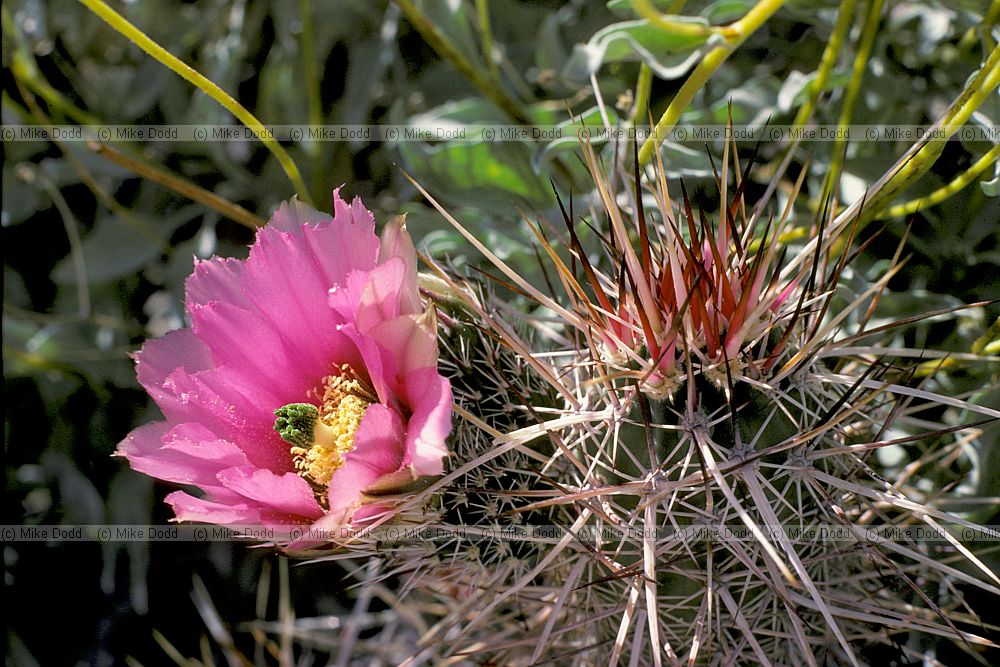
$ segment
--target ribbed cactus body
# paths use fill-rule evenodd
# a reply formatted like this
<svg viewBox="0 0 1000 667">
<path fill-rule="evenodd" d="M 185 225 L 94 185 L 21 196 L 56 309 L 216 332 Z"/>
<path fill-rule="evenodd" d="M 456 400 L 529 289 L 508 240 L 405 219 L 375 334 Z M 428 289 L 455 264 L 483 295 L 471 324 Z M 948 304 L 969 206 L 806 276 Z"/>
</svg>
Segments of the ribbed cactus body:
<svg viewBox="0 0 1000 667">
<path fill-rule="evenodd" d="M 916 623 L 905 609 L 923 608 L 919 630 L 935 626 L 933 608 L 947 603 L 938 593 L 948 574 L 927 559 L 927 546 L 913 542 L 890 548 L 866 538 L 869 529 L 919 522 L 920 513 L 881 499 L 898 493 L 884 480 L 872 452 L 849 447 L 875 441 L 898 416 L 898 401 L 859 385 L 830 382 L 831 366 L 815 359 L 772 387 L 762 380 L 728 379 L 722 387 L 693 368 L 669 399 L 655 400 L 625 385 L 612 402 L 598 372 L 581 374 L 574 407 L 552 391 L 522 359 L 488 337 L 470 340 L 462 359 L 482 354 L 486 365 L 466 364 L 458 399 L 465 408 L 505 434 L 537 425 L 537 415 L 554 409 L 565 423 L 527 443 L 536 458 L 513 450 L 468 471 L 443 498 L 444 518 L 455 525 L 530 528 L 557 525 L 552 540 L 469 538 L 435 554 L 446 577 L 463 583 L 437 595 L 455 607 L 443 626 L 464 633 L 464 645 L 506 664 L 533 664 L 543 656 L 560 664 L 712 664 L 875 664 L 887 656 L 902 660 Z M 461 429 L 452 466 L 467 465 L 499 445 L 493 437 Z M 855 380 L 877 376 L 880 384 L 906 380 L 903 372 L 852 360 L 836 369 Z M 790 344 L 782 355 L 789 358 L 798 350 Z M 558 536 L 577 535 L 561 544 Z"/>
<path fill-rule="evenodd" d="M 914 362 L 922 353 L 893 348 L 888 336 L 911 322 L 872 323 L 894 267 L 870 283 L 849 268 L 853 218 L 843 215 L 821 219 L 791 247 L 780 240 L 787 225 L 735 201 L 721 203 L 720 220 L 713 226 L 687 200 L 671 202 L 662 179 L 656 179 L 656 210 L 643 211 L 634 197 L 611 197 L 608 183 L 594 203 L 612 223 L 581 240 L 570 212 L 563 210 L 569 236 L 560 243 L 538 233 L 552 276 L 545 292 L 498 266 L 521 296 L 500 298 L 492 293 L 490 280 L 442 267 L 421 285 L 438 310 L 442 373 L 451 379 L 457 408 L 446 475 L 417 495 L 401 499 L 391 525 L 444 528 L 427 543 L 354 541 L 344 545 L 361 555 L 382 559 L 382 577 L 398 577 L 405 604 L 425 622 L 416 652 L 424 661 L 516 665 L 847 665 L 905 663 L 924 654 L 930 640 L 960 655 L 993 646 L 975 614 L 963 605 L 962 587 L 1000 596 L 1000 578 L 948 532 L 931 541 L 916 532 L 976 527 L 968 519 L 941 511 L 938 504 L 971 469 L 967 457 L 983 423 L 1000 413 L 928 389 Z M 879 451 L 895 449 L 896 464 L 880 461 Z M 587 160 L 596 180 L 604 177 L 592 153 Z M 947 410 L 965 411 L 958 424 Z"/>
</svg>

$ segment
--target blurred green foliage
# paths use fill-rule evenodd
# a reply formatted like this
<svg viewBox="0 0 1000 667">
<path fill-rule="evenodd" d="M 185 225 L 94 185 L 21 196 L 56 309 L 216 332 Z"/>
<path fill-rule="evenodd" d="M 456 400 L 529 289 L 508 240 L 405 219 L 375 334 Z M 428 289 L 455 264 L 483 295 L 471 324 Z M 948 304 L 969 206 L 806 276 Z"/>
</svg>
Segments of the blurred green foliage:
<svg viewBox="0 0 1000 667">
<path fill-rule="evenodd" d="M 244 255 L 253 233 L 219 213 L 110 162 L 83 143 L 5 142 L 3 168 L 5 439 L 4 523 L 161 523 L 169 518 L 160 498 L 169 490 L 109 457 L 120 438 L 157 413 L 136 383 L 128 355 L 146 339 L 183 324 L 183 282 L 195 257 Z M 712 40 L 666 33 L 635 15 L 629 2 L 424 0 L 410 3 L 276 0 L 141 1 L 114 4 L 134 25 L 227 91 L 265 123 L 454 125 L 468 127 L 513 120 L 496 97 L 535 123 L 601 124 L 600 102 L 610 120 L 629 119 L 642 64 L 651 69 L 650 112 L 660 114 Z M 238 545 L 131 544 L 5 544 L 8 645 L 19 664 L 107 663 L 128 653 L 154 665 L 164 657 L 149 633 L 159 627 L 182 652 L 195 654 L 203 630 L 186 597 L 195 571 L 224 594 L 226 619 L 251 618 L 259 562 L 269 557 Z M 286 145 L 320 208 L 329 208 L 333 186 L 362 197 L 380 221 L 405 210 L 412 231 L 430 253 L 459 263 L 476 260 L 459 236 L 419 198 L 402 173 L 405 169 L 501 255 L 538 282 L 542 280 L 519 211 L 557 221 L 551 180 L 563 193 L 591 190 L 572 142 L 299 142 Z M 2 123 L 229 124 L 233 118 L 213 101 L 135 47 L 75 0 L 11 0 L 4 3 Z M 992 48 L 981 28 L 987 0 L 888 2 L 854 115 L 864 123 L 925 124 L 939 118 Z M 805 100 L 836 18 L 837 1 L 791 0 L 735 53 L 696 96 L 681 123 L 744 123 L 788 124 Z M 915 217 L 906 250 L 915 254 L 879 316 L 905 316 L 941 304 L 1000 298 L 1000 217 L 995 174 Z M 257 142 L 120 144 L 117 148 L 266 218 L 294 189 L 274 158 Z M 889 168 L 907 144 L 848 143 L 842 195 L 853 200 Z M 714 186 L 708 152 L 720 160 L 721 144 L 696 149 L 667 142 L 662 149 L 669 178 L 683 177 L 696 197 L 710 202 Z M 297 573 L 299 614 L 336 612 L 346 602 L 339 569 L 319 567 Z M 911 343 L 967 352 L 990 320 L 963 314 L 910 331 Z M 922 196 L 951 181 L 990 147 L 954 139 L 934 165 L 900 200 Z M 805 145 L 790 171 L 810 169 L 794 217 L 808 225 L 832 156 L 829 142 Z M 836 124 L 859 30 L 856 24 L 821 96 L 814 122 Z M 702 26 L 729 23 L 754 5 L 746 0 L 685 2 L 684 13 Z M 906 225 L 896 220 L 870 225 L 863 234 L 882 233 L 858 263 L 859 276 L 892 255 Z M 956 391 L 972 391 L 986 379 L 970 368 L 931 381 Z M 421 34 L 411 12 L 419 12 L 458 55 L 443 59 Z M 993 127 L 1000 119 L 1000 100 L 994 90 L 972 121 Z M 1000 444 L 985 452 L 984 489 L 995 493 Z M 461 72 L 460 60 L 492 87 L 490 96 Z M 602 146 L 606 160 L 624 156 L 631 147 Z M 758 169 L 751 191 L 762 191 L 770 171 Z M 59 598 L 92 600 L 85 610 L 68 608 Z M 780 156 L 779 146 L 763 146 L 765 164 Z M 487 7 L 489 32 L 484 31 L 478 7 Z"/>
</svg>

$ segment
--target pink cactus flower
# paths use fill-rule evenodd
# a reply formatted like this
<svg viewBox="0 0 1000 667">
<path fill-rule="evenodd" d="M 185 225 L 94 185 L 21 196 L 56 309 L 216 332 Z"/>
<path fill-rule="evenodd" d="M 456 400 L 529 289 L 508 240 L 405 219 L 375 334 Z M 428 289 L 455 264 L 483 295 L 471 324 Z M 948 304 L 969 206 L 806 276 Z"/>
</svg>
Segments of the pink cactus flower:
<svg viewBox="0 0 1000 667">
<path fill-rule="evenodd" d="M 134 469 L 162 480 L 198 487 L 200 496 L 177 490 L 166 497 L 178 520 L 230 525 L 307 526 L 329 529 L 362 521 L 386 510 L 365 491 L 398 489 L 408 481 L 442 474 L 453 401 L 450 383 L 437 372 L 438 353 L 433 309 L 423 310 L 418 292 L 415 248 L 400 219 L 387 225 L 380 239 L 374 234 L 374 218 L 357 198 L 349 205 L 334 191 L 334 218 L 296 201 L 282 204 L 266 227 L 259 231 L 246 261 L 217 258 L 198 262 L 186 284 L 186 306 L 192 326 L 147 342 L 136 355 L 138 379 L 163 412 L 165 419 L 132 430 L 115 453 L 127 458 Z"/>
</svg>

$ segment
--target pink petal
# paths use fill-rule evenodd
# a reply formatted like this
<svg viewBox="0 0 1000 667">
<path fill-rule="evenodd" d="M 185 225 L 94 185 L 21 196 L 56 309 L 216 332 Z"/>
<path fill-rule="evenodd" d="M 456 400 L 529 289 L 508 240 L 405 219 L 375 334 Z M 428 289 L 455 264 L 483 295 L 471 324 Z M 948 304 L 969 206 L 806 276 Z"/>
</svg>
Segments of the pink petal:
<svg viewBox="0 0 1000 667">
<path fill-rule="evenodd" d="M 328 491 L 330 514 L 350 517 L 359 503 L 361 492 L 381 476 L 399 470 L 402 465 L 405 433 L 402 421 L 394 411 L 376 403 L 368 408 L 355 436 L 356 449 L 347 455 L 344 466 L 335 472 Z"/>
<path fill-rule="evenodd" d="M 401 257 L 390 257 L 385 263 L 378 266 L 368 274 L 368 283 L 361 295 L 361 301 L 355 314 L 355 323 L 362 332 L 382 322 L 404 315 L 412 315 L 420 312 L 420 296 L 417 290 L 417 275 L 413 267 L 409 267 Z"/>
<path fill-rule="evenodd" d="M 290 460 L 281 444 L 275 444 L 276 434 L 272 432 L 274 404 L 282 405 L 298 398 L 278 403 L 281 399 L 270 394 L 255 376 L 239 378 L 239 374 L 215 370 L 208 351 L 191 330 L 177 330 L 159 339 L 148 341 L 136 355 L 138 378 L 170 422 L 201 422 L 218 437 L 223 436 L 239 445 L 255 464 L 282 470 L 290 469 Z"/>
<path fill-rule="evenodd" d="M 155 422 L 133 430 L 120 445 L 116 454 L 127 457 L 133 469 L 157 478 L 177 483 L 197 485 L 204 489 L 217 486 L 216 475 L 220 470 L 231 467 L 249 465 L 246 456 L 235 444 L 218 438 L 201 424 L 191 423 L 178 425 L 171 428 L 167 422 Z"/>
<path fill-rule="evenodd" d="M 250 306 L 241 288 L 241 276 L 244 263 L 238 259 L 212 258 L 205 261 L 195 260 L 193 273 L 185 281 L 185 301 L 188 309 L 194 305 L 201 305 L 216 301 L 222 301 L 246 308 Z"/>
<path fill-rule="evenodd" d="M 355 197 L 349 206 L 340 196 L 339 193 L 341 188 L 336 188 L 333 194 L 334 216 L 335 224 L 344 224 L 351 222 L 368 231 L 374 233 L 375 222 L 372 214 L 363 204 L 360 197 Z"/>
<path fill-rule="evenodd" d="M 343 281 L 330 287 L 328 291 L 328 305 L 336 314 L 339 322 L 354 324 L 354 314 L 359 310 L 361 298 L 368 280 L 368 271 L 351 271 Z"/>
<path fill-rule="evenodd" d="M 352 322 L 362 333 L 382 322 L 399 316 L 412 307 L 405 293 L 406 274 L 407 268 L 404 260 L 393 256 L 385 263 L 369 271 L 363 272 L 355 271 L 348 275 L 345 281 L 331 288 L 328 299 L 329 306 L 341 315 L 346 322 Z"/>
<path fill-rule="evenodd" d="M 360 353 L 361 360 L 359 364 L 352 367 L 363 376 L 375 390 L 381 403 L 394 407 L 401 407 L 397 395 L 396 388 L 389 385 L 383 361 L 384 354 L 375 340 L 358 332 L 352 323 L 343 326 L 342 332 L 352 340 Z"/>
<path fill-rule="evenodd" d="M 162 437 L 171 430 L 171 424 L 165 421 L 156 421 L 134 428 L 119 445 L 113 455 L 127 458 L 132 468 L 143 472 L 147 472 L 139 468 L 143 460 L 155 455 L 162 446 Z M 160 475 L 145 473 L 157 477 Z"/>
<path fill-rule="evenodd" d="M 177 397 L 165 384 L 166 378 L 178 368 L 186 368 L 190 373 L 213 367 L 213 363 L 208 349 L 194 334 L 189 328 L 169 332 L 161 338 L 146 341 L 140 350 L 135 353 L 137 379 L 162 409 L 165 403 L 172 403 Z"/>
<path fill-rule="evenodd" d="M 406 401 L 400 402 L 403 397 L 403 381 L 407 374 L 420 368 L 436 367 L 438 356 L 436 334 L 431 326 L 433 314 L 419 316 L 407 315 L 379 324 L 366 332 L 361 332 L 352 324 L 345 325 L 341 330 L 352 339 L 360 353 L 365 371 L 381 402 L 401 410 Z"/>
<path fill-rule="evenodd" d="M 420 300 L 417 282 L 417 262 L 416 251 L 411 238 L 408 232 L 403 225 L 404 217 L 400 216 L 385 226 L 381 235 L 378 262 L 379 266 L 386 263 L 392 258 L 400 258 L 405 264 L 404 276 L 399 288 L 400 296 L 400 314 L 415 314 L 421 311 Z"/>
<path fill-rule="evenodd" d="M 367 335 L 375 341 L 383 351 L 383 364 L 387 372 L 398 376 L 397 382 L 401 382 L 402 377 L 417 369 L 435 367 L 438 360 L 438 351 L 433 312 L 426 315 L 409 315 L 396 318 L 382 323 L 368 331 Z"/>
<path fill-rule="evenodd" d="M 439 374 L 435 368 L 426 368 L 410 372 L 406 378 L 405 387 L 412 413 L 407 424 L 405 465 L 411 465 L 417 474 L 431 476 L 443 474 L 443 459 L 447 454 L 446 440 L 451 431 L 451 422 L 453 398 L 450 382 Z"/>
<path fill-rule="evenodd" d="M 334 196 L 335 216 L 328 232 L 305 234 L 305 241 L 319 260 L 323 269 L 327 288 L 339 283 L 353 270 L 368 270 L 374 267 L 378 252 L 378 239 L 374 233 L 374 217 L 356 197 L 349 209 L 335 192 Z"/>
<path fill-rule="evenodd" d="M 369 270 L 374 267 L 378 252 L 378 240 L 374 233 L 374 217 L 357 197 L 350 206 L 340 198 L 340 187 L 333 192 L 334 218 L 296 200 L 280 206 L 267 226 L 258 233 L 258 241 L 270 231 L 287 232 L 299 237 L 301 242 L 317 260 L 322 271 L 327 288 L 342 281 L 351 270 Z"/>
<path fill-rule="evenodd" d="M 237 504 L 231 504 L 216 502 L 206 499 L 200 499 L 178 490 L 166 496 L 165 502 L 173 508 L 177 520 L 211 523 L 226 525 L 240 524 L 255 525 L 262 523 L 262 514 L 259 507 L 245 503 Z"/>
<path fill-rule="evenodd" d="M 286 339 L 296 342 L 296 348 L 309 359 L 314 371 L 323 375 L 342 363 L 349 363 L 356 355 L 354 347 L 337 329 L 338 320 L 328 305 L 328 291 L 334 285 L 343 281 L 354 266 L 345 262 L 339 269 L 329 267 L 329 256 L 347 255 L 359 266 L 370 269 L 374 260 L 375 236 L 369 233 L 368 258 L 364 258 L 365 250 L 344 239 L 346 228 L 335 223 L 323 229 L 305 227 L 299 235 L 266 229 L 259 234 L 243 272 L 243 290 L 262 315 L 273 323 Z M 307 241 L 317 236 L 316 245 L 323 248 L 323 254 L 317 255 Z M 351 253 L 338 252 L 338 248 L 351 247 Z"/>
<path fill-rule="evenodd" d="M 179 368 L 164 381 L 165 390 L 173 397 L 169 404 L 159 403 L 170 422 L 198 422 L 217 435 L 221 434 L 239 446 L 253 464 L 275 470 L 285 471 L 292 469 L 287 447 L 273 430 L 274 404 L 282 405 L 290 401 L 279 403 L 252 378 L 241 378 L 237 372 L 227 372 L 227 368 L 213 369 L 191 374 Z"/>
<path fill-rule="evenodd" d="M 269 470 L 255 468 L 249 467 L 232 468 L 219 472 L 217 476 L 220 483 L 228 489 L 275 512 L 316 520 L 324 512 L 316 500 L 311 487 L 305 479 L 294 473 L 275 474 Z"/>
<path fill-rule="evenodd" d="M 225 303 L 215 303 L 190 308 L 194 333 L 208 345 L 217 366 L 229 365 L 227 372 L 238 374 L 250 385 L 257 384 L 258 391 L 270 393 L 275 408 L 292 401 L 303 400 L 307 391 L 315 386 L 327 371 L 316 350 L 312 350 L 304 340 L 301 346 L 292 344 L 273 323 L 256 313 Z"/>
<path fill-rule="evenodd" d="M 299 201 L 297 197 L 293 197 L 290 201 L 281 203 L 269 221 L 268 227 L 284 232 L 299 233 L 304 225 L 319 226 L 330 222 L 334 219 L 327 214 L 318 211 L 310 206 Z M 339 188 L 334 191 L 334 198 L 339 198 Z"/>
<path fill-rule="evenodd" d="M 402 420 L 397 412 L 381 404 L 374 404 L 368 407 L 355 435 L 355 449 L 347 455 L 347 459 L 363 463 L 380 475 L 397 471 L 403 466 L 403 459 L 405 430 Z M 335 473 L 334 479 L 340 481 L 342 470 Z"/>
<path fill-rule="evenodd" d="M 356 522 L 385 510 L 384 506 L 361 505 L 361 495 L 363 490 L 374 483 L 381 475 L 363 461 L 353 461 L 349 458 L 338 472 L 329 489 L 329 511 L 313 525 L 314 529 L 333 530 Z"/>
<path fill-rule="evenodd" d="M 367 281 L 361 294 L 357 309 L 354 314 L 354 323 L 360 331 L 365 332 L 372 327 L 402 314 L 403 306 L 403 286 L 407 279 L 405 262 L 400 258 L 394 257 L 369 272 Z"/>
</svg>

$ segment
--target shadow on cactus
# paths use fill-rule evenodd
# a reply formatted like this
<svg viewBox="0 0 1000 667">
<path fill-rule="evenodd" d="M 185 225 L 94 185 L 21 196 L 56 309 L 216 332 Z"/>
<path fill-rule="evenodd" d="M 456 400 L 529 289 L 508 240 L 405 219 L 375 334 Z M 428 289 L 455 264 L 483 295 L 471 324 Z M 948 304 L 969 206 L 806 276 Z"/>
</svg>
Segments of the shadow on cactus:
<svg viewBox="0 0 1000 667">
<path fill-rule="evenodd" d="M 449 473 L 433 490 L 444 490 L 441 519 L 469 531 L 396 569 L 418 573 L 409 579 L 416 597 L 431 594 L 438 617 L 420 639 L 424 658 L 498 660 L 504 664 L 905 664 L 923 659 L 928 647 L 985 664 L 997 630 L 963 601 L 963 590 L 1000 596 L 1000 582 L 982 548 L 996 532 L 938 508 L 958 494 L 944 479 L 975 475 L 967 458 L 984 426 L 1000 412 L 925 387 L 933 372 L 915 372 L 947 354 L 888 346 L 887 339 L 913 323 L 957 308 L 881 324 L 878 313 L 890 279 L 902 267 L 901 247 L 888 271 L 859 290 L 848 287 L 863 201 L 838 212 L 832 195 L 798 245 L 790 243 L 789 221 L 802 176 L 777 214 L 769 204 L 783 169 L 759 202 L 744 201 L 753 156 L 741 166 L 735 144 L 727 146 L 717 173 L 718 221 L 693 204 L 682 183 L 668 186 L 661 163 L 644 173 L 608 168 L 589 144 L 582 146 L 596 189 L 579 217 L 579 200 L 562 196 L 562 221 L 532 223 L 549 278 L 546 292 L 522 278 L 414 184 L 505 275 L 492 281 L 520 295 L 524 309 L 497 302 L 472 280 L 434 263 L 452 322 L 441 348 L 445 373 L 457 379 L 460 424 Z M 523 527 L 515 540 L 483 538 L 503 525 Z M 965 361 L 988 364 L 997 360 L 972 354 Z"/>
</svg>

